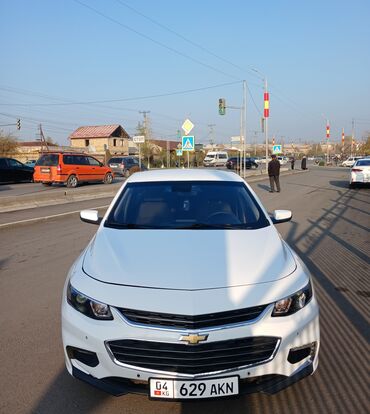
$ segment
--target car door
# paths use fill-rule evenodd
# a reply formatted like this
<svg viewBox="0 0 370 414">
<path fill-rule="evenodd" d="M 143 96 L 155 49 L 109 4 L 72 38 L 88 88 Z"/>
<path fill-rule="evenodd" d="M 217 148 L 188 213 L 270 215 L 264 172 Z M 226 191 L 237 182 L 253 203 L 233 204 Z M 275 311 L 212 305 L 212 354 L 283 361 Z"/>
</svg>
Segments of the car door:
<svg viewBox="0 0 370 414">
<path fill-rule="evenodd" d="M 106 170 L 105 166 L 101 166 L 103 165 L 96 159 L 94 157 L 88 156 L 87 158 L 89 163 L 90 169 L 90 174 L 91 180 L 98 181 L 102 181 L 104 178 Z"/>
<path fill-rule="evenodd" d="M 10 170 L 6 158 L 2 158 L 1 160 L 0 158 L 0 183 L 8 182 L 11 181 L 10 176 Z"/>
<path fill-rule="evenodd" d="M 27 180 L 30 178 L 30 174 L 28 170 L 25 168 L 23 164 L 18 161 L 14 159 L 9 158 L 7 161 L 10 168 L 11 180 L 11 181 L 15 181 L 17 182 Z"/>
</svg>

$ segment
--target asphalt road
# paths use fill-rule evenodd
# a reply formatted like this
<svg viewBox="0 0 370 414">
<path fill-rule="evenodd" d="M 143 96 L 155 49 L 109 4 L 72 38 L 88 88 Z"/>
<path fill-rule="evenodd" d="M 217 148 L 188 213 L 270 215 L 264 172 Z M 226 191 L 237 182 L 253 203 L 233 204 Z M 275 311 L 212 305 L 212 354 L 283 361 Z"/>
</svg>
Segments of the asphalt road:
<svg viewBox="0 0 370 414">
<path fill-rule="evenodd" d="M 348 172 L 342 169 L 313 169 L 307 173 L 282 177 L 282 193 L 268 194 L 267 182 L 259 182 L 252 185 L 269 211 L 279 208 L 293 209 L 293 221 L 278 226 L 281 234 L 301 256 L 312 272 L 321 309 L 321 348 L 319 369 L 314 375 L 273 396 L 257 394 L 226 401 L 177 403 L 151 402 L 144 396 L 131 395 L 118 398 L 112 397 L 70 377 L 64 367 L 60 330 L 60 313 L 61 291 L 68 268 L 95 232 L 97 227 L 80 222 L 77 213 L 44 221 L 0 229 L 0 363 L 0 413 L 154 413 L 244 413 L 368 413 L 369 378 L 368 374 L 369 336 L 369 282 L 370 266 L 369 257 L 370 189 L 348 190 Z M 75 211 L 90 203 L 74 203 Z M 90 207 L 98 206 L 97 201 L 91 200 Z"/>
</svg>

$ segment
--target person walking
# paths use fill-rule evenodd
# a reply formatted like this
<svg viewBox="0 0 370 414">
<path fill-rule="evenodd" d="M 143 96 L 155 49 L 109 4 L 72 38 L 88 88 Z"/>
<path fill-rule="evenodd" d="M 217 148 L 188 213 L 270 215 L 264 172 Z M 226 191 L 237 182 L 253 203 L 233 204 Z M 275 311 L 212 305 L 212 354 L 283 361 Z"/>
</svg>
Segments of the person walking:
<svg viewBox="0 0 370 414">
<path fill-rule="evenodd" d="M 291 169 L 294 170 L 295 160 L 294 156 L 292 156 L 290 160 L 291 164 Z"/>
<path fill-rule="evenodd" d="M 302 170 L 306 170 L 307 168 L 307 160 L 305 154 L 302 158 L 301 164 L 301 168 Z"/>
<path fill-rule="evenodd" d="M 271 160 L 268 164 L 268 172 L 270 183 L 270 192 L 273 193 L 274 191 L 274 183 L 276 186 L 276 191 L 280 193 L 280 184 L 279 180 L 280 170 L 280 163 L 275 154 L 271 154 Z"/>
</svg>

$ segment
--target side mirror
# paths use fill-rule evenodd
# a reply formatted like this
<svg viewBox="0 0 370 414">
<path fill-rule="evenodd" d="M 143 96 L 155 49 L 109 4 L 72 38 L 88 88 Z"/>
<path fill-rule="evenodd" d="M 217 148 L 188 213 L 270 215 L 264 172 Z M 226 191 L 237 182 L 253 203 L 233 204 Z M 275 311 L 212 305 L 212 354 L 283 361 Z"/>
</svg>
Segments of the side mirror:
<svg viewBox="0 0 370 414">
<path fill-rule="evenodd" d="M 292 216 L 292 212 L 289 210 L 275 210 L 272 217 L 271 218 L 274 224 L 277 224 L 287 222 L 291 220 Z"/>
<path fill-rule="evenodd" d="M 102 217 L 99 217 L 98 211 L 96 210 L 86 209 L 88 210 L 82 210 L 80 213 L 80 218 L 82 221 L 87 223 L 99 225 L 101 223 L 102 219 Z"/>
</svg>

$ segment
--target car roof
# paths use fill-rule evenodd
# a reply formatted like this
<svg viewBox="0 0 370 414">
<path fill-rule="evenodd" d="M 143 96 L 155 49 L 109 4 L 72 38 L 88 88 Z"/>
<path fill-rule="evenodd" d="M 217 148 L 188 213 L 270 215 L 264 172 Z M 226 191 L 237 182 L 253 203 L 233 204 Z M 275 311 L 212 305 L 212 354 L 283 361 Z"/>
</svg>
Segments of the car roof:
<svg viewBox="0 0 370 414">
<path fill-rule="evenodd" d="M 179 170 L 173 169 L 167 170 L 156 170 L 137 172 L 126 181 L 131 183 L 140 182 L 154 182 L 177 181 L 219 181 L 244 182 L 243 179 L 233 172 L 217 170 L 197 169 L 181 169 Z"/>
</svg>

